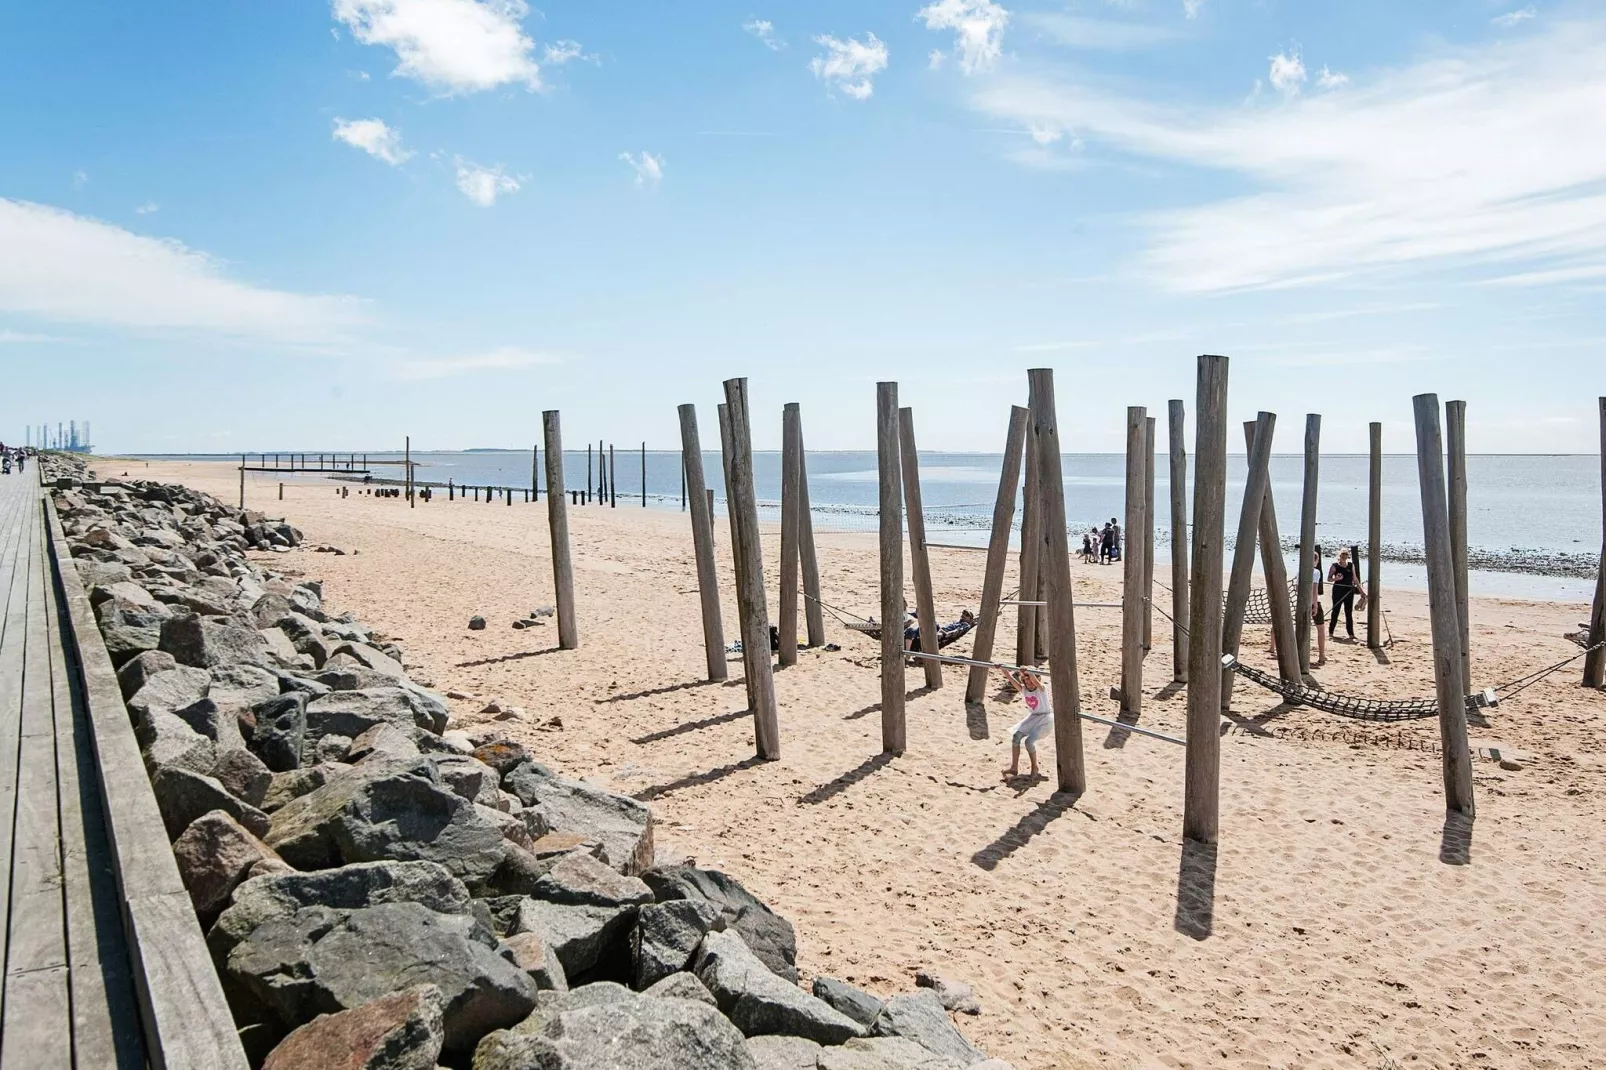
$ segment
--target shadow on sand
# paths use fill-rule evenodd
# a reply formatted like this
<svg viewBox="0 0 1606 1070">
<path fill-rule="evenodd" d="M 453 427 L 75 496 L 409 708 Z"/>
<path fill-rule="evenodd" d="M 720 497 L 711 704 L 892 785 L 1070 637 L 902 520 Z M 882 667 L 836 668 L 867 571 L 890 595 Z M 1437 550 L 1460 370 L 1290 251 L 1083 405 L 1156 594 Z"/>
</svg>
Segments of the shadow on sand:
<svg viewBox="0 0 1606 1070">
<path fill-rule="evenodd" d="M 1055 792 L 1043 801 L 990 844 L 974 853 L 970 861 L 984 870 L 991 871 L 1002 861 L 1024 846 L 1045 830 L 1050 823 L 1074 807 L 1081 793 Z"/>
<path fill-rule="evenodd" d="M 1203 941 L 1212 935 L 1217 857 L 1217 845 L 1184 839 L 1180 859 L 1174 927 L 1177 931 L 1195 940 Z"/>
</svg>

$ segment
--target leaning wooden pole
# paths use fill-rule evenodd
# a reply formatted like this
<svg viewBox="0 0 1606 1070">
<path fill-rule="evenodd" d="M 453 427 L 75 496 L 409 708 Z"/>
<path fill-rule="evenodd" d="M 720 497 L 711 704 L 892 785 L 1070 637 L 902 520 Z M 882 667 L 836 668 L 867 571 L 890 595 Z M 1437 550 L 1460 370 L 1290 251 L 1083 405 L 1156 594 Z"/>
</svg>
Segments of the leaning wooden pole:
<svg viewBox="0 0 1606 1070">
<path fill-rule="evenodd" d="M 1185 760 L 1184 837 L 1200 842 L 1215 843 L 1219 832 L 1220 711 L 1222 705 L 1220 663 L 1223 636 L 1222 585 L 1227 452 L 1227 404 L 1229 359 L 1225 356 L 1201 355 L 1198 359 L 1198 373 L 1189 622 L 1190 643 Z"/>
<path fill-rule="evenodd" d="M 1383 650 L 1383 634 L 1380 573 L 1381 555 L 1382 441 L 1382 423 L 1372 421 L 1369 425 L 1368 559 L 1367 588 L 1368 605 L 1367 616 L 1368 647 L 1373 650 Z"/>
<path fill-rule="evenodd" d="M 991 661 L 1001 608 L 1000 604 L 1013 524 L 1029 410 L 1012 405 L 998 490 L 995 500 L 979 613 L 972 648 L 972 657 L 979 662 Z M 989 669 L 981 665 L 970 667 L 965 698 L 967 703 L 980 703 L 984 697 Z"/>
<path fill-rule="evenodd" d="M 738 541 L 739 516 L 734 506 L 731 489 L 733 483 L 731 460 L 734 451 L 731 434 L 731 425 L 728 405 L 722 403 L 717 406 L 717 415 L 720 433 L 722 474 L 725 491 L 733 561 L 733 572 L 738 592 L 742 589 L 744 562 L 737 551 Z"/>
<path fill-rule="evenodd" d="M 573 574 L 567 518 L 567 498 L 564 492 L 563 459 L 559 411 L 550 410 L 543 413 L 544 444 L 546 449 L 549 525 L 559 643 L 560 649 L 577 649 L 579 642 L 573 588 Z"/>
<path fill-rule="evenodd" d="M 915 593 L 921 651 L 936 655 L 939 651 L 939 624 L 936 617 L 934 596 L 924 522 L 918 455 L 911 407 L 904 407 L 899 410 L 899 454 L 907 524 L 911 571 Z M 922 659 L 927 689 L 938 689 L 943 685 L 942 664 L 933 659 Z"/>
<path fill-rule="evenodd" d="M 799 540 L 803 592 L 805 596 L 804 614 L 807 630 L 807 645 L 811 648 L 824 646 L 826 641 L 818 559 L 813 527 L 808 482 L 806 452 L 799 413 L 796 430 L 798 466 Z"/>
<path fill-rule="evenodd" d="M 738 601 L 748 698 L 754 717 L 756 751 L 760 759 L 777 760 L 781 754 L 773 671 L 769 645 L 769 627 L 752 460 L 750 423 L 746 378 L 733 378 L 724 382 L 732 449 L 730 457 L 731 484 L 728 489 L 731 512 L 738 517 L 736 554 L 740 559 Z"/>
<path fill-rule="evenodd" d="M 877 440 L 879 491 L 879 548 L 881 651 L 881 706 L 883 753 L 900 756 L 907 746 L 903 636 L 904 608 L 899 433 L 898 391 L 896 382 L 877 383 Z"/>
<path fill-rule="evenodd" d="M 1315 682 L 1310 678 L 1310 645 L 1314 603 L 1315 542 L 1319 477 L 1320 415 L 1312 413 L 1306 416 L 1304 447 L 1304 459 L 1295 607 L 1295 623 L 1296 645 L 1301 678 L 1307 683 Z"/>
<path fill-rule="evenodd" d="M 1144 546 L 1143 609 L 1143 648 L 1145 658 L 1152 646 L 1155 526 L 1155 501 L 1156 465 L 1155 460 L 1157 417 L 1147 416 L 1145 427 L 1145 492 L 1143 538 Z"/>
<path fill-rule="evenodd" d="M 1603 542 L 1588 635 L 1588 645 L 1594 647 L 1606 640 L 1606 396 L 1598 399 L 1600 425 L 1602 516 Z M 1584 686 L 1598 688 L 1606 685 L 1606 649 L 1597 649 L 1586 655 L 1582 681 Z"/>
<path fill-rule="evenodd" d="M 1024 471 L 1018 600 L 1023 602 L 1037 600 L 1039 596 L 1042 534 L 1037 454 L 1034 421 L 1028 425 L 1028 438 L 1024 456 Z M 1035 606 L 1018 606 L 1016 664 L 1039 664 L 1037 656 L 1038 643 L 1036 634 L 1039 615 Z"/>
<path fill-rule="evenodd" d="M 1074 615 L 1074 594 L 1072 586 L 1060 445 L 1052 369 L 1030 369 L 1028 373 L 1033 442 L 1037 455 L 1037 477 L 1043 537 L 1043 565 L 1047 582 L 1049 656 L 1055 733 L 1057 790 L 1080 795 L 1086 788 Z"/>
<path fill-rule="evenodd" d="M 1271 619 L 1280 677 L 1284 682 L 1302 683 L 1303 673 L 1298 662 L 1293 614 L 1289 601 L 1286 565 L 1282 553 L 1280 532 L 1276 516 L 1273 492 L 1269 476 L 1262 502 L 1258 536 Z M 1252 455 L 1257 422 L 1249 421 L 1244 424 L 1246 451 Z"/>
<path fill-rule="evenodd" d="M 703 627 L 707 676 L 709 681 L 724 681 L 728 675 L 715 553 L 711 504 L 706 491 L 702 453 L 695 404 L 683 404 L 678 407 L 683 457 L 683 474 L 690 497 L 693 540 Z"/>
<path fill-rule="evenodd" d="M 793 402 L 783 406 L 782 424 L 781 521 L 778 628 L 779 662 L 782 668 L 796 664 L 798 657 L 797 633 L 798 629 L 800 547 L 800 469 L 798 453 L 800 441 L 796 433 L 799 414 L 798 406 Z"/>
<path fill-rule="evenodd" d="M 1430 617 L 1441 740 L 1443 779 L 1447 810 L 1473 817 L 1475 810 L 1471 757 L 1468 740 L 1465 704 L 1466 684 L 1463 674 L 1446 490 L 1438 395 L 1424 394 L 1413 397 L 1415 417 L 1425 556 L 1427 563 Z"/>
<path fill-rule="evenodd" d="M 1222 628 L 1222 652 L 1236 656 L 1240 649 L 1245 614 L 1250 593 L 1260 525 L 1260 516 L 1269 478 L 1269 464 L 1275 421 L 1274 413 L 1260 412 L 1255 423 L 1253 446 L 1249 453 L 1247 482 L 1239 519 L 1232 567 L 1226 593 L 1226 605 Z M 1234 673 L 1229 669 L 1221 669 L 1221 710 L 1230 709 Z"/>
<path fill-rule="evenodd" d="M 1189 612 L 1189 568 L 1187 506 L 1187 458 L 1185 437 L 1185 405 L 1183 399 L 1173 399 L 1168 402 L 1170 530 L 1172 589 L 1171 605 L 1173 660 L 1173 681 L 1188 682 L 1189 642 L 1188 622 Z"/>
<path fill-rule="evenodd" d="M 1130 406 L 1126 414 L 1126 448 L 1124 522 L 1126 535 L 1122 552 L 1123 580 L 1120 689 L 1122 713 L 1135 715 L 1141 712 L 1143 673 L 1143 615 L 1145 607 L 1142 590 L 1145 567 L 1143 559 L 1146 465 L 1144 457 L 1147 420 L 1146 407 Z"/>
<path fill-rule="evenodd" d="M 1463 682 L 1471 680 L 1468 569 L 1467 490 L 1465 421 L 1466 401 L 1453 400 L 1445 403 L 1445 427 L 1448 458 L 1447 484 L 1449 533 L 1459 631 Z"/>
</svg>

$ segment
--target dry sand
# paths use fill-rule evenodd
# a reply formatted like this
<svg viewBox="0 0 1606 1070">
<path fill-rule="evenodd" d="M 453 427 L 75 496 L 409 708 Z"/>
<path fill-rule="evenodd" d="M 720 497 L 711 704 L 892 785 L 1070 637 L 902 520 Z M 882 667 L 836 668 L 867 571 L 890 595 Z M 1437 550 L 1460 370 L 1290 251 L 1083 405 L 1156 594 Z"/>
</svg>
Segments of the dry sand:
<svg viewBox="0 0 1606 1070">
<path fill-rule="evenodd" d="M 1446 832 L 1435 721 L 1377 726 L 1276 707 L 1274 697 L 1240 680 L 1223 747 L 1221 841 L 1215 852 L 1185 856 L 1181 840 L 1182 748 L 1083 722 L 1089 791 L 1073 802 L 1054 797 L 1051 782 L 1006 786 L 999 781 L 1020 704 L 989 698 L 982 740 L 962 707 L 963 669 L 951 668 L 943 689 L 910 697 L 907 754 L 890 762 L 880 757 L 877 644 L 827 619 L 838 652 L 809 651 L 776 677 L 784 758 L 757 764 L 737 659 L 729 685 L 706 685 L 688 518 L 638 507 L 570 509 L 582 649 L 556 652 L 553 624 L 520 631 L 509 624 L 552 598 L 545 506 L 339 498 L 326 483 L 289 484 L 282 506 L 266 477 L 249 485 L 247 505 L 287 517 L 311 539 L 358 553 L 264 555 L 272 566 L 325 579 L 325 602 L 401 640 L 418 677 L 476 698 L 454 701 L 454 716 L 472 722 L 485 699 L 525 709 L 507 728 L 560 767 L 652 803 L 662 846 L 731 872 L 798 926 L 799 967 L 887 993 L 911 989 L 913 970 L 923 965 L 976 986 L 985 1012 L 960 1024 L 984 1048 L 1026 1070 L 1079 1067 L 1589 1067 L 1606 1061 L 1606 949 L 1601 782 L 1606 695 L 1579 689 L 1577 664 L 1489 713 L 1473 744 L 1519 758 L 1520 769 L 1504 769 L 1484 751 L 1475 760 L 1478 819 L 1469 839 Z M 1491 598 L 1473 605 L 1474 684 L 1486 687 L 1578 651 L 1561 637 L 1588 607 Z M 1331 690 L 1404 698 L 1433 695 L 1424 594 L 1405 591 L 1386 599 L 1395 643 L 1382 664 L 1363 646 L 1333 645 L 1319 679 Z M 868 615 L 878 603 L 874 537 L 823 534 L 818 538 L 825 600 Z M 1081 686 L 1087 712 L 1114 716 L 1106 691 L 1118 678 L 1119 612 L 1091 609 L 1077 613 Z M 1181 734 L 1186 700 L 1170 683 L 1169 625 L 1157 617 L 1142 724 Z M 933 550 L 938 609 L 946 618 L 978 601 L 983 554 Z M 227 465 L 103 462 L 101 471 L 183 482 L 234 501 L 238 477 Z M 1079 600 L 1119 599 L 1120 569 L 1073 564 Z M 737 635 L 726 522 L 718 522 L 727 639 Z M 1264 627 L 1246 630 L 1245 660 L 1269 668 Z M 778 538 L 765 538 L 765 563 L 773 608 Z M 1183 872 L 1204 909 L 1178 911 Z M 465 630 L 475 613 L 490 621 L 486 631 Z"/>
</svg>

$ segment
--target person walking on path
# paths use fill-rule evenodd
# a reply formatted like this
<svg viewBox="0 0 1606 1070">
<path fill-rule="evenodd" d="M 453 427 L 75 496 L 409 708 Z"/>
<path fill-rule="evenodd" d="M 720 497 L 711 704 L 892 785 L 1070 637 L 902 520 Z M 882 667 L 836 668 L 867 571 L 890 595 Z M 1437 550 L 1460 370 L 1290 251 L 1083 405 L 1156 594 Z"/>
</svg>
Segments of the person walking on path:
<svg viewBox="0 0 1606 1070">
<path fill-rule="evenodd" d="M 1349 641 L 1354 641 L 1355 637 L 1353 625 L 1353 606 L 1358 590 L 1355 564 L 1349 560 L 1349 550 L 1341 549 L 1328 572 L 1327 579 L 1333 586 L 1333 604 L 1327 631 L 1330 638 L 1334 637 L 1340 610 L 1344 612 L 1346 630 Z"/>
<path fill-rule="evenodd" d="M 1036 743 L 1049 731 L 1053 723 L 1050 695 L 1042 677 L 1030 666 L 1017 669 L 1002 669 L 1005 675 L 1018 689 L 1027 709 L 1027 715 L 1011 728 L 1011 766 L 1003 773 L 1006 782 L 1019 776 L 1019 759 L 1022 746 L 1026 749 L 1030 764 L 1029 776 L 1034 779 L 1040 778 L 1036 747 Z"/>
</svg>

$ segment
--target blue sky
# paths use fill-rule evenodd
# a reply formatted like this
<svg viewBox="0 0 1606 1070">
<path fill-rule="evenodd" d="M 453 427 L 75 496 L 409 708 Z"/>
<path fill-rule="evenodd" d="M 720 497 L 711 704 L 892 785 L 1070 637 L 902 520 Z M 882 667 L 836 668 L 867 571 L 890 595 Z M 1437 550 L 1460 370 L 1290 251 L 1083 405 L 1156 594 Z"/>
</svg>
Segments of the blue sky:
<svg viewBox="0 0 1606 1070">
<path fill-rule="evenodd" d="M 43 420 L 92 419 L 99 446 L 124 451 L 370 448 L 528 445 L 544 408 L 562 409 L 566 438 L 676 443 L 675 404 L 700 403 L 708 442 L 722 378 L 750 377 L 757 447 L 777 445 L 782 403 L 800 401 L 811 449 L 873 446 L 874 381 L 897 379 L 927 448 L 996 450 L 1029 367 L 1054 366 L 1067 450 L 1120 450 L 1126 405 L 1193 397 L 1193 354 L 1230 354 L 1233 415 L 1279 412 L 1284 451 L 1296 451 L 1303 412 L 1323 412 L 1327 450 L 1363 450 L 1367 420 L 1383 419 L 1390 451 L 1411 450 L 1410 395 L 1428 389 L 1467 401 L 1474 451 L 1595 451 L 1606 331 L 1606 15 L 1598 5 L 1477 0 L 1321 4 L 1283 0 L 1091 0 L 1031 6 L 980 1 L 527 5 L 519 0 L 174 0 L 136 5 L 86 2 L 6 6 L 0 22 L 0 438 Z"/>
</svg>

